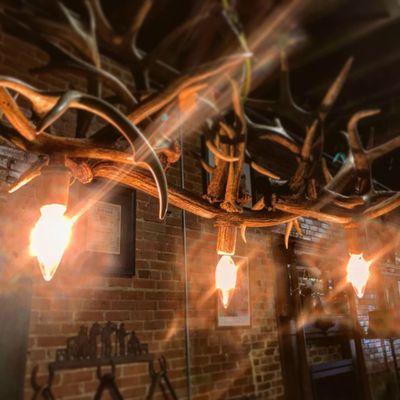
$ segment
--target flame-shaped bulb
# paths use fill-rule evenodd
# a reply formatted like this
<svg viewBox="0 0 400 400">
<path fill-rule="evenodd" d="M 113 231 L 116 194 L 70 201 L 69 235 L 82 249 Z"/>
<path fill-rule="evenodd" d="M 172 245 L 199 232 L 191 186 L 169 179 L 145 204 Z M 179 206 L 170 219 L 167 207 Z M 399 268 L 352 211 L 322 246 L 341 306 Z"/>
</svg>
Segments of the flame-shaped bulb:
<svg viewBox="0 0 400 400">
<path fill-rule="evenodd" d="M 227 309 L 229 302 L 231 293 L 235 289 L 237 277 L 237 267 L 231 257 L 227 255 L 223 255 L 219 261 L 216 268 L 215 275 L 216 285 L 216 289 L 220 290 L 223 306 Z"/>
<path fill-rule="evenodd" d="M 62 259 L 64 252 L 70 241 L 73 221 L 65 216 L 66 206 L 61 204 L 49 204 L 40 208 L 41 216 L 32 230 L 30 237 L 30 254 L 37 257 L 38 263 L 42 273 L 43 277 L 46 281 L 50 281 L 54 275 Z"/>
<path fill-rule="evenodd" d="M 363 254 L 350 254 L 350 258 L 347 265 L 347 282 L 351 283 L 358 297 L 362 298 L 364 294 L 369 277 L 370 273 L 370 266 L 373 261 L 366 261 L 363 256 Z"/>
</svg>

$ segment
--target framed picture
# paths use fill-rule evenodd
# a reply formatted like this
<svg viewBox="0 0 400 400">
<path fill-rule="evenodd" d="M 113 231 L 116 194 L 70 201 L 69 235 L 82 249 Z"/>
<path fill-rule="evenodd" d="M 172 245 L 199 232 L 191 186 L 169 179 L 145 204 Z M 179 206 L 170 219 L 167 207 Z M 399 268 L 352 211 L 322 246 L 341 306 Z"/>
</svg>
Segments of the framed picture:
<svg viewBox="0 0 400 400">
<path fill-rule="evenodd" d="M 251 209 L 253 202 L 253 194 L 254 190 L 253 183 L 253 171 L 248 163 L 244 162 L 243 171 L 241 178 L 241 185 L 250 196 L 250 200 L 245 204 L 243 206 L 244 208 Z M 201 143 L 201 156 L 211 167 L 215 167 L 215 157 L 213 153 L 209 151 L 206 145 L 204 136 L 202 136 Z M 203 189 L 203 193 L 207 193 L 207 189 L 209 184 L 211 180 L 211 175 L 203 169 L 202 172 Z"/>
<path fill-rule="evenodd" d="M 218 311 L 217 315 L 218 319 L 218 327 L 236 327 L 251 326 L 250 294 L 248 257 L 231 256 L 238 267 L 236 287 L 233 293 L 227 308 L 224 308 L 220 297 L 218 294 Z"/>
<path fill-rule="evenodd" d="M 72 203 L 73 214 L 82 212 L 82 216 L 78 220 L 74 229 L 73 242 L 71 244 L 67 262 L 73 262 L 80 270 L 96 268 L 100 273 L 118 276 L 133 276 L 135 271 L 135 233 L 136 211 L 136 192 L 122 185 L 106 183 L 101 180 L 87 185 L 77 184 L 72 197 Z"/>
</svg>

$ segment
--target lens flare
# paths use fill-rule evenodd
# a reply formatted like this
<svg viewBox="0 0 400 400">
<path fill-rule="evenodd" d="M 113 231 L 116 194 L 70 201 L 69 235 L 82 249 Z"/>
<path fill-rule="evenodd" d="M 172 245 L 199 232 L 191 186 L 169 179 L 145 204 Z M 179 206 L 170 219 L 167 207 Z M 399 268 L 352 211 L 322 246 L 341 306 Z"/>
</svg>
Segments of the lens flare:
<svg viewBox="0 0 400 400">
<path fill-rule="evenodd" d="M 366 261 L 363 256 L 363 254 L 350 254 L 350 258 L 347 265 L 347 282 L 351 283 L 358 297 L 362 298 L 364 294 L 369 277 L 370 273 L 370 266 L 373 261 Z"/>
<path fill-rule="evenodd" d="M 50 281 L 54 275 L 62 259 L 64 252 L 70 241 L 71 235 L 71 231 L 73 223 L 71 219 L 67 218 L 64 214 L 66 210 L 66 206 L 59 204 L 52 204 L 41 207 L 41 216 L 32 230 L 30 237 L 30 254 L 37 257 L 38 263 L 42 273 L 43 277 L 46 281 Z"/>
<path fill-rule="evenodd" d="M 216 289 L 220 290 L 223 306 L 227 309 L 231 295 L 236 285 L 237 275 L 237 267 L 233 260 L 230 256 L 225 255 L 222 256 L 217 265 L 215 275 Z"/>
</svg>

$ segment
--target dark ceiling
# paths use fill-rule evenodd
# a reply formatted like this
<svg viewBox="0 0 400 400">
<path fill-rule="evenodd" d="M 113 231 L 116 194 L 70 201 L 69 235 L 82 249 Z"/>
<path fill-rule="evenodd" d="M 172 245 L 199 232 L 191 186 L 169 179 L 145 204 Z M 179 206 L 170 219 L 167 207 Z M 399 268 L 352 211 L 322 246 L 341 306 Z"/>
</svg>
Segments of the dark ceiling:
<svg viewBox="0 0 400 400">
<path fill-rule="evenodd" d="M 360 130 L 365 146 L 378 144 L 396 135 L 400 130 L 400 120 L 398 111 L 400 107 L 400 4 L 395 0 L 314 0 L 309 2 L 295 24 L 302 37 L 301 50 L 293 52 L 290 57 L 291 81 L 294 97 L 298 104 L 313 109 L 317 107 L 329 85 L 336 76 L 344 63 L 350 56 L 354 56 L 354 63 L 347 82 L 327 122 L 326 134 L 327 150 L 332 157 L 347 151 L 345 141 L 339 132 L 345 130 L 348 119 L 354 111 L 369 108 L 380 108 L 383 112 L 378 116 L 360 124 Z M 212 59 L 222 53 L 232 40 L 220 16 L 213 16 L 198 25 L 187 34 L 179 38 L 172 51 L 164 55 L 164 60 L 182 71 Z M 144 50 L 149 51 L 169 32 L 192 17 L 212 8 L 216 1 L 157 0 L 141 32 L 139 43 Z M 258 0 L 237 0 L 236 3 L 246 32 L 249 37 L 277 8 L 291 2 Z M 378 182 L 394 190 L 400 190 L 400 182 L 397 178 L 400 168 L 400 151 L 395 151 L 374 164 L 374 176 Z M 253 90 L 252 97 L 272 99 L 277 96 L 277 71 L 264 77 L 259 86 Z M 105 6 L 113 13 L 111 2 L 104 1 Z M 132 2 L 126 1 L 126 10 L 132 10 Z"/>
</svg>

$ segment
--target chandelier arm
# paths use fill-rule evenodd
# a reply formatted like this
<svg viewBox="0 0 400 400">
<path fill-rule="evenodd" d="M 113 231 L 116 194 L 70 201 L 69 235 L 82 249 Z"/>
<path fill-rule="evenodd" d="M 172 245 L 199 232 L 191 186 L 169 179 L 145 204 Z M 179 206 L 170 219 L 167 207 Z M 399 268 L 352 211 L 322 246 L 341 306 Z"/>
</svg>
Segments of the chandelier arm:
<svg viewBox="0 0 400 400">
<path fill-rule="evenodd" d="M 168 190 L 170 204 L 203 218 L 217 220 L 239 226 L 254 227 L 264 227 L 275 226 L 297 218 L 297 216 L 289 213 L 277 211 L 257 213 L 246 211 L 242 213 L 229 213 L 221 209 L 214 206 L 196 194 L 184 189 L 179 188 L 169 183 Z M 154 197 L 157 197 L 157 190 L 154 182 L 146 171 L 137 167 L 124 167 L 111 163 L 104 162 L 94 165 L 93 170 L 94 177 L 99 177 L 116 181 L 141 191 Z"/>
<path fill-rule="evenodd" d="M 397 193 L 393 194 L 388 198 L 384 198 L 383 200 L 379 199 L 377 204 L 371 206 L 364 210 L 361 216 L 366 219 L 373 219 L 377 218 L 394 210 L 400 206 L 400 192 L 395 192 Z"/>
<path fill-rule="evenodd" d="M 86 158 L 90 159 L 101 160 L 133 165 L 134 161 L 131 153 L 124 152 L 110 147 L 96 145 L 91 139 L 80 139 L 50 135 L 44 132 L 37 136 L 35 142 L 26 142 L 24 138 L 17 134 L 15 130 L 6 126 L 1 127 L 3 138 L 7 141 L 24 151 L 36 154 L 41 154 L 62 153 L 71 158 Z M 166 152 L 167 157 L 172 157 L 172 154 L 163 149 L 156 149 L 157 154 Z"/>
<path fill-rule="evenodd" d="M 320 221 L 335 223 L 340 224 L 346 224 L 351 223 L 353 219 L 351 214 L 346 212 L 347 211 L 329 205 L 325 206 L 323 211 L 315 208 L 319 206 L 319 201 L 309 201 L 301 203 L 293 203 L 285 201 L 286 202 L 274 202 L 273 206 L 275 209 L 299 216 L 308 217 L 316 219 Z"/>
</svg>

